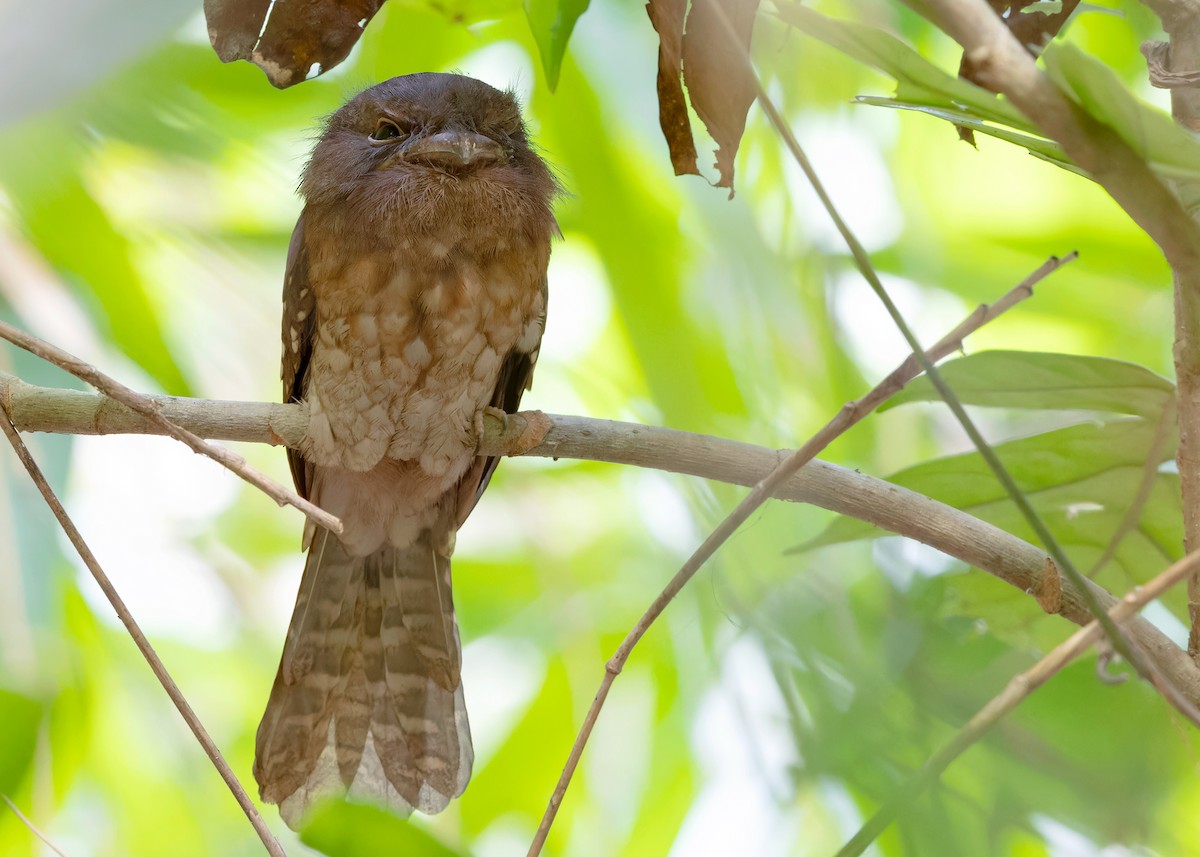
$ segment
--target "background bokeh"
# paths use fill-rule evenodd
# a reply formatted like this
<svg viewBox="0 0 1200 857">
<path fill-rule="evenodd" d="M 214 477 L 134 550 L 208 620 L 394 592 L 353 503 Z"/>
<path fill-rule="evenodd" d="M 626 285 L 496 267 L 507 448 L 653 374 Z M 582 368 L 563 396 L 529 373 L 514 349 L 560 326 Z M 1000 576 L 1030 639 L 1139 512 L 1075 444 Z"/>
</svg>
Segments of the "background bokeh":
<svg viewBox="0 0 1200 857">
<path fill-rule="evenodd" d="M 512 0 L 388 3 L 342 67 L 282 93 L 248 64 L 221 65 L 210 48 L 198 0 L 66 0 L 0 6 L 0 53 L 9 69 L 0 88 L 0 314 L 145 391 L 228 399 L 277 399 L 281 277 L 288 238 L 301 204 L 293 190 L 321 118 L 356 89 L 394 74 L 455 69 L 520 93 L 535 137 L 568 191 L 556 208 L 563 235 L 551 263 L 550 318 L 529 408 L 665 425 L 777 447 L 796 445 L 901 360 L 906 350 L 761 113 L 752 108 L 732 201 L 697 177 L 674 179 L 656 121 L 656 40 L 641 2 L 597 0 L 579 21 L 555 92 L 550 92 L 522 9 Z M 785 554 L 824 530 L 832 514 L 778 503 L 756 514 L 664 614 L 617 681 L 548 844 L 550 855 L 826 855 L 981 705 L 1071 628 L 985 575 L 893 537 Z M 924 116 L 850 104 L 855 94 L 889 94 L 891 81 L 763 14 L 754 51 L 765 81 L 924 342 L 934 341 L 977 303 L 998 297 L 1051 254 L 1083 253 L 1018 310 L 973 337 L 970 346 L 1114 356 L 1170 374 L 1170 273 L 1153 246 L 1096 186 L 994 139 L 965 146 L 949 126 Z M 610 654 L 698 540 L 744 492 L 658 472 L 573 461 L 507 460 L 457 541 L 455 584 L 477 761 L 472 785 L 442 816 L 412 820 L 451 849 L 483 857 L 523 854 Z M 68 855 L 257 855 L 262 847 L 8 452 L 0 455 L 0 786 Z M 250 785 L 254 732 L 271 683 L 301 568 L 301 519 L 175 443 L 155 438 L 38 437 L 29 440 L 94 549 L 239 776 Z M 1180 855 L 1198 834 L 1194 734 L 1143 684 L 1101 685 L 1091 657 L 1056 678 L 963 759 L 875 847 L 887 855 Z M 908 405 L 877 415 L 836 442 L 825 457 L 879 476 L 969 446 L 940 406 Z M 1111 1 L 1113 12 L 1081 14 L 1062 36 L 1116 68 L 1138 95 L 1158 103 L 1136 47 L 1156 26 L 1138 3 Z M 959 60 L 952 44 L 898 3 L 813 2 L 814 8 L 891 29 L 950 71 Z M 1080 420 L 1079 414 L 978 412 L 995 442 Z M 321 844 L 328 854 L 392 854 L 375 828 L 350 813 Z M 0 368 L 36 383 L 77 387 L 65 374 L 5 347 Z M 0 855 L 49 853 L 0 806 Z M 289 482 L 282 449 L 243 447 L 252 464 Z M 1108 566 L 1098 580 L 1116 591 L 1160 568 Z M 1152 617 L 1177 640 L 1185 636 L 1176 613 L 1160 605 Z M 312 853 L 265 808 L 290 855 Z"/>
</svg>

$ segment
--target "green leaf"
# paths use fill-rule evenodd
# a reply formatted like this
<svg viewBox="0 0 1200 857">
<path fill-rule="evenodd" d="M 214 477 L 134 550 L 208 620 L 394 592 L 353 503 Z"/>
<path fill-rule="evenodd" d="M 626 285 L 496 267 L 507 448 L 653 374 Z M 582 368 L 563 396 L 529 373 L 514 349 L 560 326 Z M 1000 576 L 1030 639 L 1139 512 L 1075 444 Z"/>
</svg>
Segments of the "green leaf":
<svg viewBox="0 0 1200 857">
<path fill-rule="evenodd" d="M 463 852 L 452 850 L 420 828 L 379 808 L 335 800 L 318 805 L 301 832 L 301 841 L 329 857 L 375 857 L 382 854 L 402 854 L 408 857 L 464 857 Z"/>
<path fill-rule="evenodd" d="M 779 7 L 781 19 L 851 56 L 896 78 L 898 86 L 895 99 L 867 98 L 859 100 L 872 105 L 914 109 L 1027 148 L 1033 155 L 1075 172 L 1080 172 L 1054 143 L 1041 137 L 1036 128 L 1008 101 L 938 68 L 894 36 L 872 27 L 835 20 L 793 3 Z M 1112 69 L 1069 43 L 1054 40 L 1042 54 L 1048 73 L 1092 116 L 1112 128 L 1160 174 L 1177 179 L 1200 182 L 1200 143 L 1160 110 L 1135 98 Z M 1186 204 L 1200 199 L 1196 192 L 1184 190 Z M 997 124 L 1021 133 L 998 128 Z"/>
<path fill-rule="evenodd" d="M 38 731 L 41 725 L 44 707 L 34 699 L 0 689 L 0 722 L 3 726 L 3 739 L 0 743 L 0 793 L 10 794 L 16 791 L 23 780 L 32 761 Z"/>
<path fill-rule="evenodd" d="M 1056 82 L 1073 96 L 1089 114 L 1112 129 L 1146 160 L 1155 171 L 1174 178 L 1200 180 L 1200 142 L 1178 125 L 1164 112 L 1134 97 L 1120 78 L 1103 63 L 1070 44 L 1056 42 L 1048 46 L 1043 55 L 1047 71 Z"/>
<path fill-rule="evenodd" d="M 1069 551 L 1085 566 L 1099 557 L 1126 513 L 1145 474 L 1145 461 L 1154 444 L 1158 421 L 1136 418 L 1071 426 L 995 446 L 995 450 L 1026 496 Z M 1032 533 L 978 453 L 973 452 L 928 461 L 894 474 L 889 481 L 958 508 L 1023 538 L 1033 539 Z M 1181 515 L 1175 475 L 1159 474 L 1136 529 L 1125 541 L 1115 563 L 1137 578 L 1143 580 L 1177 555 L 1182 536 L 1178 522 Z M 878 528 L 849 518 L 838 518 L 817 537 L 795 551 L 887 534 Z M 1178 440 L 1173 436 L 1160 446 L 1158 462 L 1172 458 Z"/>
<path fill-rule="evenodd" d="M 970 355 L 948 362 L 938 369 L 964 404 L 1042 410 L 1091 410 L 1156 418 L 1174 394 L 1174 385 L 1168 380 L 1139 365 L 1109 358 L 1052 353 L 996 350 Z M 911 402 L 940 401 L 940 397 L 927 377 L 922 376 L 908 385 L 885 404 L 884 409 Z"/>
<path fill-rule="evenodd" d="M 118 228 L 100 202 L 89 192 L 81 175 L 88 161 L 73 140 L 80 133 L 70 120 L 49 119 L 38 123 L 31 123 L 0 141 L 0 178 L 18 216 L 19 226 L 37 250 L 82 300 L 101 332 L 173 395 L 193 395 L 188 382 L 169 349 L 158 312 L 134 262 L 134 242 Z"/>
<path fill-rule="evenodd" d="M 979 118 L 1002 122 L 1011 127 L 1035 133 L 1036 129 L 1015 107 L 988 91 L 968 81 L 956 77 L 939 68 L 896 37 L 880 29 L 864 25 L 836 20 L 795 3 L 779 5 L 779 15 L 784 21 L 856 59 L 890 75 L 898 81 L 897 98 L 906 103 L 963 110 Z"/>
<path fill-rule="evenodd" d="M 1040 137 L 1014 130 L 1000 125 L 990 124 L 967 111 L 906 101 L 896 98 L 886 98 L 875 96 L 858 96 L 855 103 L 920 112 L 1013 144 L 1025 147 L 1032 155 L 1067 170 L 1089 178 L 1090 176 L 1069 159 L 1058 144 Z"/>
<path fill-rule="evenodd" d="M 524 0 L 524 7 L 531 31 L 537 44 L 551 92 L 557 87 L 561 66 L 572 31 L 578 19 L 588 8 L 589 0 Z"/>
</svg>

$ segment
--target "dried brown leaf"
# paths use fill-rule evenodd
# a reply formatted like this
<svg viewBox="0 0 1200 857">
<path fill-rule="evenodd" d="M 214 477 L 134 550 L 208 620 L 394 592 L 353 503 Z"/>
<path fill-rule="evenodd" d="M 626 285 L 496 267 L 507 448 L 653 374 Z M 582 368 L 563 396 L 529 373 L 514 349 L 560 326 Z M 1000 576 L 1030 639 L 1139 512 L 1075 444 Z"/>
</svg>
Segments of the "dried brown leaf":
<svg viewBox="0 0 1200 857">
<path fill-rule="evenodd" d="M 716 186 L 733 188 L 734 160 L 745 127 L 748 110 L 755 97 L 755 83 L 752 70 L 747 61 L 759 0 L 693 0 L 683 40 L 682 60 L 684 81 L 693 107 L 718 145 L 716 166 L 721 174 Z"/>
<path fill-rule="evenodd" d="M 282 89 L 317 75 L 337 65 L 347 56 L 368 23 L 385 0 L 222 0 L 205 0 L 204 6 L 211 44 L 222 62 L 245 59 L 261 67 L 273 85 Z"/>
<path fill-rule="evenodd" d="M 658 62 L 657 87 L 661 130 L 667 142 L 675 175 L 698 174 L 696 149 L 691 129 L 682 82 L 682 43 L 687 0 L 650 0 L 646 7 L 650 20 L 660 39 Z"/>
</svg>

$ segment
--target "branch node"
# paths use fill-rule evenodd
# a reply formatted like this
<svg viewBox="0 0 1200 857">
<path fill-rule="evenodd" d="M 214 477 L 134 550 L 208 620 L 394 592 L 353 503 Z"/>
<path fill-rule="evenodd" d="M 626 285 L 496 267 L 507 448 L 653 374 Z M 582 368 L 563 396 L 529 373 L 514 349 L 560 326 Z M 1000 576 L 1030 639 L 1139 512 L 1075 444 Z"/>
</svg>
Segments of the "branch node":
<svg viewBox="0 0 1200 857">
<path fill-rule="evenodd" d="M 554 424 L 541 410 L 525 412 L 525 423 L 519 435 L 510 445 L 508 453 L 512 456 L 521 456 L 541 445 Z"/>
<path fill-rule="evenodd" d="M 1149 82 L 1156 88 L 1167 89 L 1194 88 L 1200 87 L 1200 71 L 1176 71 L 1168 67 L 1170 48 L 1169 42 L 1149 40 L 1140 44 L 1140 50 L 1147 60 Z"/>
<path fill-rule="evenodd" d="M 1036 592 L 1038 603 L 1045 612 L 1052 615 L 1061 613 L 1063 609 L 1063 599 L 1061 575 L 1056 565 L 1050 557 L 1046 557 L 1041 581 Z"/>
</svg>

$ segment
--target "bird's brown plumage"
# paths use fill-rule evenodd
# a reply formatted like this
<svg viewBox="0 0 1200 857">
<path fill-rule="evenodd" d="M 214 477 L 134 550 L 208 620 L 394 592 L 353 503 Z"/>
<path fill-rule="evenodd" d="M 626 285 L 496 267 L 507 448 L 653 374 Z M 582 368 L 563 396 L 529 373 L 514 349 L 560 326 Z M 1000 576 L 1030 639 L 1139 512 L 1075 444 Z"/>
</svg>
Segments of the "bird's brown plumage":
<svg viewBox="0 0 1200 857">
<path fill-rule="evenodd" d="M 315 798 L 343 790 L 405 810 L 439 811 L 467 785 L 472 755 L 460 677 L 461 656 L 451 597 L 450 560 L 456 531 L 486 486 L 496 461 L 476 457 L 476 414 L 487 405 L 515 411 L 532 373 L 546 316 L 546 265 L 555 224 L 550 207 L 557 185 L 530 146 L 514 97 L 465 76 L 422 74 L 395 78 L 358 94 L 331 117 L 300 183 L 306 204 L 292 238 L 284 284 L 283 375 L 285 399 L 306 402 L 311 413 L 308 439 L 288 456 L 299 491 L 343 520 L 342 536 L 306 529 L 308 557 L 278 674 L 258 734 L 254 771 L 264 799 L 279 804 L 285 819 L 294 826 Z"/>
</svg>

